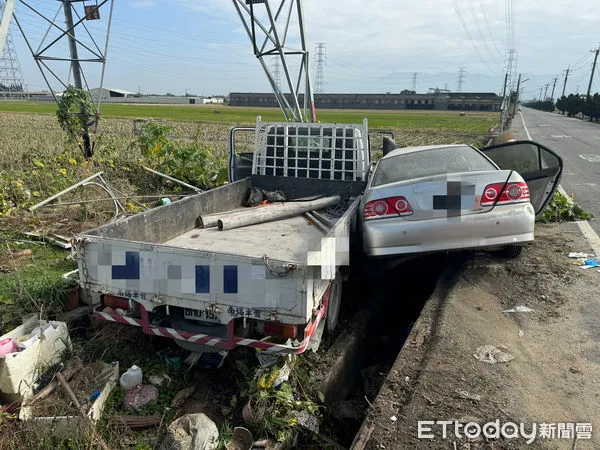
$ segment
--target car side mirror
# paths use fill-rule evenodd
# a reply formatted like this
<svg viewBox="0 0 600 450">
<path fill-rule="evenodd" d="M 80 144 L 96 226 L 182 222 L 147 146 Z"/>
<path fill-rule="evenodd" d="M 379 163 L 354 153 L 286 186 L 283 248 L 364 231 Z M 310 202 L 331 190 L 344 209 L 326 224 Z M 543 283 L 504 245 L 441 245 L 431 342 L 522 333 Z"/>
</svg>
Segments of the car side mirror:
<svg viewBox="0 0 600 450">
<path fill-rule="evenodd" d="M 393 138 L 387 137 L 389 136 L 384 136 L 383 138 L 382 149 L 382 153 L 385 157 L 388 153 L 397 148 L 397 146 Z"/>
</svg>

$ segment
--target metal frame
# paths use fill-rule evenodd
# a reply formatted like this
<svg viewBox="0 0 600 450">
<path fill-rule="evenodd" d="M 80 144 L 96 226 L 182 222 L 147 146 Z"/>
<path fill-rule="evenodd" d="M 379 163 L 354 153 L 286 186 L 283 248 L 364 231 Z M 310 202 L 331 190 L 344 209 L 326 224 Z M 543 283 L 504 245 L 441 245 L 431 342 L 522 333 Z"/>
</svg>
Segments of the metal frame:
<svg viewBox="0 0 600 450">
<path fill-rule="evenodd" d="M 277 101 L 287 121 L 303 122 L 317 122 L 309 66 L 310 62 L 309 53 L 306 43 L 306 38 L 302 0 L 232 0 L 235 7 L 253 46 L 254 53 L 263 68 L 272 87 Z M 285 80 L 283 90 L 277 81 L 278 77 L 274 74 L 266 60 L 274 57 L 280 60 Z M 299 39 L 295 48 L 288 45 L 288 41 L 291 21 L 295 15 L 298 22 L 299 30 Z M 293 74 L 288 59 L 292 57 L 301 58 L 297 74 Z M 300 105 L 301 86 L 304 80 L 303 106 Z M 278 7 L 272 8 L 271 3 L 277 3 Z"/>
<path fill-rule="evenodd" d="M 32 55 L 49 89 L 57 104 L 60 102 L 50 80 L 55 79 L 64 89 L 68 87 L 69 81 L 61 78 L 47 63 L 52 62 L 65 62 L 69 64 L 69 80 L 72 73 L 75 88 L 84 89 L 90 94 L 90 89 L 84 72 L 81 63 L 101 63 L 100 89 L 103 86 L 114 4 L 114 0 L 100 0 L 97 6 L 98 10 L 107 4 L 110 8 L 103 50 L 85 24 L 87 16 L 79 14 L 73 3 L 84 3 L 84 0 L 59 0 L 59 7 L 52 19 L 30 4 L 30 0 L 18 0 L 18 2 L 48 23 L 48 27 L 36 49 L 32 42 L 28 37 L 16 14 L 12 11 L 12 16 Z M 93 156 L 93 143 L 91 145 L 86 125 L 83 135 L 85 157 Z M 69 55 L 55 54 L 51 53 L 67 39 L 69 46 Z M 101 101 L 101 94 L 95 102 L 96 118 L 93 134 L 96 130 Z M 83 33 L 92 41 L 89 46 L 76 36 L 76 30 Z M 59 30 L 61 35 L 50 41 L 47 37 L 53 29 Z M 57 24 L 57 20 L 62 10 L 67 26 L 63 27 Z M 78 53 L 81 48 L 91 56 L 81 58 Z M 10 18 L 3 17 L 3 27 L 5 19 L 9 22 Z M 77 21 L 74 21 L 73 14 L 75 15 Z"/>
</svg>

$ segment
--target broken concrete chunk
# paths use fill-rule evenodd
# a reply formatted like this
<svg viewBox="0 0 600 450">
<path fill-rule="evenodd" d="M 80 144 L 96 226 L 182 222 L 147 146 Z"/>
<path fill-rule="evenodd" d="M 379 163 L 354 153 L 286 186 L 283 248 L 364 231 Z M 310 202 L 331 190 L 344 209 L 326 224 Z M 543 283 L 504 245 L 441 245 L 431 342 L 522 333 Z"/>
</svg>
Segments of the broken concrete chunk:
<svg viewBox="0 0 600 450">
<path fill-rule="evenodd" d="M 185 415 L 179 418 L 170 424 L 167 430 L 167 434 L 159 450 L 213 450 L 217 448 L 219 440 L 219 433 L 216 424 L 204 414 L 198 413 Z"/>
<path fill-rule="evenodd" d="M 132 408 L 138 411 L 142 409 L 144 406 L 157 401 L 159 393 L 157 388 L 152 385 L 138 385 L 126 391 L 124 402 L 124 408 Z"/>
<path fill-rule="evenodd" d="M 514 359 L 514 356 L 494 346 L 490 345 L 485 345 L 477 348 L 476 351 L 473 355 L 477 360 L 491 364 L 502 363 L 508 362 Z"/>
</svg>

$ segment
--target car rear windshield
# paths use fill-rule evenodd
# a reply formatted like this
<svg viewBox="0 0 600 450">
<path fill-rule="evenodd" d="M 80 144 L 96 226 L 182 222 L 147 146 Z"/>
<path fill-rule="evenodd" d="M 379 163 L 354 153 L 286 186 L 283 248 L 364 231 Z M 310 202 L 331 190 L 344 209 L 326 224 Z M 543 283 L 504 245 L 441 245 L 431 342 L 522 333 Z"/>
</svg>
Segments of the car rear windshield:
<svg viewBox="0 0 600 450">
<path fill-rule="evenodd" d="M 376 186 L 396 182 L 437 175 L 475 171 L 497 170 L 496 166 L 475 149 L 466 146 L 446 147 L 430 149 L 398 155 L 381 160 L 373 177 L 372 186 Z"/>
</svg>

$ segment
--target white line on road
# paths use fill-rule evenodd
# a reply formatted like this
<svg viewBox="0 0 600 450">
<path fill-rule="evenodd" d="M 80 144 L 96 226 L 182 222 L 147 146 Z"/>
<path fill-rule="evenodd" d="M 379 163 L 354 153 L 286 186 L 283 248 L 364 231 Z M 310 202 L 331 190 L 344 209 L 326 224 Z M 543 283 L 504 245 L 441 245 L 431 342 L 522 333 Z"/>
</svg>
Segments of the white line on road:
<svg viewBox="0 0 600 450">
<path fill-rule="evenodd" d="M 579 227 L 581 232 L 588 241 L 596 256 L 600 256 L 600 237 L 593 229 L 590 224 L 586 221 L 578 221 L 577 223 Z M 531 134 L 530 134 L 525 122 L 522 112 L 518 112 L 521 116 L 522 122 L 526 133 L 529 140 L 532 140 Z M 558 187 L 558 191 L 568 199 L 570 198 L 560 184 Z"/>
<path fill-rule="evenodd" d="M 578 221 L 577 223 L 583 235 L 585 236 L 594 252 L 597 256 L 600 255 L 600 238 L 596 232 L 592 228 L 590 224 L 586 221 Z"/>
<path fill-rule="evenodd" d="M 524 128 L 528 138 L 528 140 L 532 140 L 532 138 L 526 125 L 525 122 L 523 115 L 521 111 L 519 111 L 519 113 L 521 117 Z"/>
</svg>

